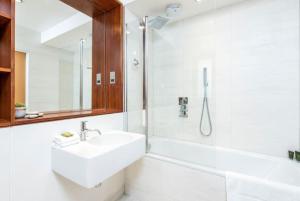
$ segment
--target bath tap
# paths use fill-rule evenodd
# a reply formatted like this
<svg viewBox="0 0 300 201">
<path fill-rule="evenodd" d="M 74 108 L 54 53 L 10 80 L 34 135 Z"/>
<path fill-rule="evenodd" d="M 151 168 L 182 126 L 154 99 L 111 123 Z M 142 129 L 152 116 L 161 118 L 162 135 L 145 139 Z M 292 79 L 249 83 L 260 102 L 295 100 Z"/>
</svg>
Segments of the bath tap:
<svg viewBox="0 0 300 201">
<path fill-rule="evenodd" d="M 87 133 L 90 132 L 96 132 L 100 135 L 102 135 L 101 131 L 98 129 L 87 129 L 87 121 L 82 121 L 81 124 L 80 139 L 80 141 L 86 141 L 87 137 Z"/>
</svg>

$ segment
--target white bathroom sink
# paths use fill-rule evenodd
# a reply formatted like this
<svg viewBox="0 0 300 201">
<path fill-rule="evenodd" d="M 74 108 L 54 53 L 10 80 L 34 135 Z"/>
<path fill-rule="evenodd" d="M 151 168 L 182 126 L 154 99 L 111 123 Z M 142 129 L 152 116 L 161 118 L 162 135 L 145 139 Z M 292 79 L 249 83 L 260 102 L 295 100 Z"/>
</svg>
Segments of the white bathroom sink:
<svg viewBox="0 0 300 201">
<path fill-rule="evenodd" d="M 86 188 L 91 188 L 96 186 L 119 171 L 125 168 L 145 155 L 145 136 L 143 135 L 119 131 L 115 131 L 113 132 L 105 133 L 100 136 L 96 136 L 78 144 L 63 148 L 52 147 L 52 168 L 55 172 L 72 181 Z"/>
<path fill-rule="evenodd" d="M 120 135 L 120 133 L 118 132 L 114 132 L 107 135 L 106 135 L 102 137 L 97 137 L 89 139 L 88 142 L 89 143 L 93 145 L 104 147 L 102 146 L 117 146 L 124 143 L 128 142 L 128 143 L 135 139 L 137 137 L 135 133 L 134 135 L 128 133 L 124 134 L 124 133 Z"/>
</svg>

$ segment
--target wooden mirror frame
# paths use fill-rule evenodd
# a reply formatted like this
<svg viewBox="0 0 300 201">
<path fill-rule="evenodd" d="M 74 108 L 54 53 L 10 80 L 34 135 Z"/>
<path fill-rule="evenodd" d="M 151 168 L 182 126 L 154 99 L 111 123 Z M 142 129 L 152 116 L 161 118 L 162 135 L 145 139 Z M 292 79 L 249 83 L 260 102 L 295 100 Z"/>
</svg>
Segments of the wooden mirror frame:
<svg viewBox="0 0 300 201">
<path fill-rule="evenodd" d="M 123 112 L 123 31 L 123 6 L 118 0 L 60 0 L 63 2 L 81 12 L 93 18 L 92 73 L 92 109 L 84 111 L 73 111 L 48 113 L 41 117 L 34 119 L 15 119 L 14 78 L 15 30 L 15 0 L 0 0 L 0 127 L 4 127 L 65 119 Z M 116 82 L 113 84 L 110 83 L 110 72 L 115 72 L 116 78 Z M 96 85 L 96 75 L 101 72 L 102 85 Z"/>
</svg>

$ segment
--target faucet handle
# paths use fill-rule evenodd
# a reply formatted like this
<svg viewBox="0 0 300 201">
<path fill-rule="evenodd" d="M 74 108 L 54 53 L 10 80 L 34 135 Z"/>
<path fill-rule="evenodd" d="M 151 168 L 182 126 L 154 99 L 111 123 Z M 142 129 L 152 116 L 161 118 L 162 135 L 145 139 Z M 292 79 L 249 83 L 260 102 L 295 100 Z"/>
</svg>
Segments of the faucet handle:
<svg viewBox="0 0 300 201">
<path fill-rule="evenodd" d="M 87 121 L 81 121 L 81 131 L 85 131 L 86 129 L 86 127 Z"/>
</svg>

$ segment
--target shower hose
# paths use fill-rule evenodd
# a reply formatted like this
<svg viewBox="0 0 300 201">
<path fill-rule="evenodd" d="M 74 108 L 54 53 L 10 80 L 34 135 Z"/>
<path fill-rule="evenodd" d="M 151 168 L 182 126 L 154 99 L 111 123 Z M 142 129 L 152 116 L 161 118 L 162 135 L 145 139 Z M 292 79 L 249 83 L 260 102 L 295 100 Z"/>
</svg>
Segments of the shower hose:
<svg viewBox="0 0 300 201">
<path fill-rule="evenodd" d="M 212 133 L 212 124 L 210 114 L 208 102 L 208 99 L 206 95 L 205 95 L 203 99 L 202 110 L 200 122 L 200 133 L 204 136 L 210 136 Z M 209 124 L 209 128 L 208 132 L 205 132 L 203 129 L 203 119 L 205 111 L 206 108 L 207 112 L 208 120 Z"/>
</svg>

